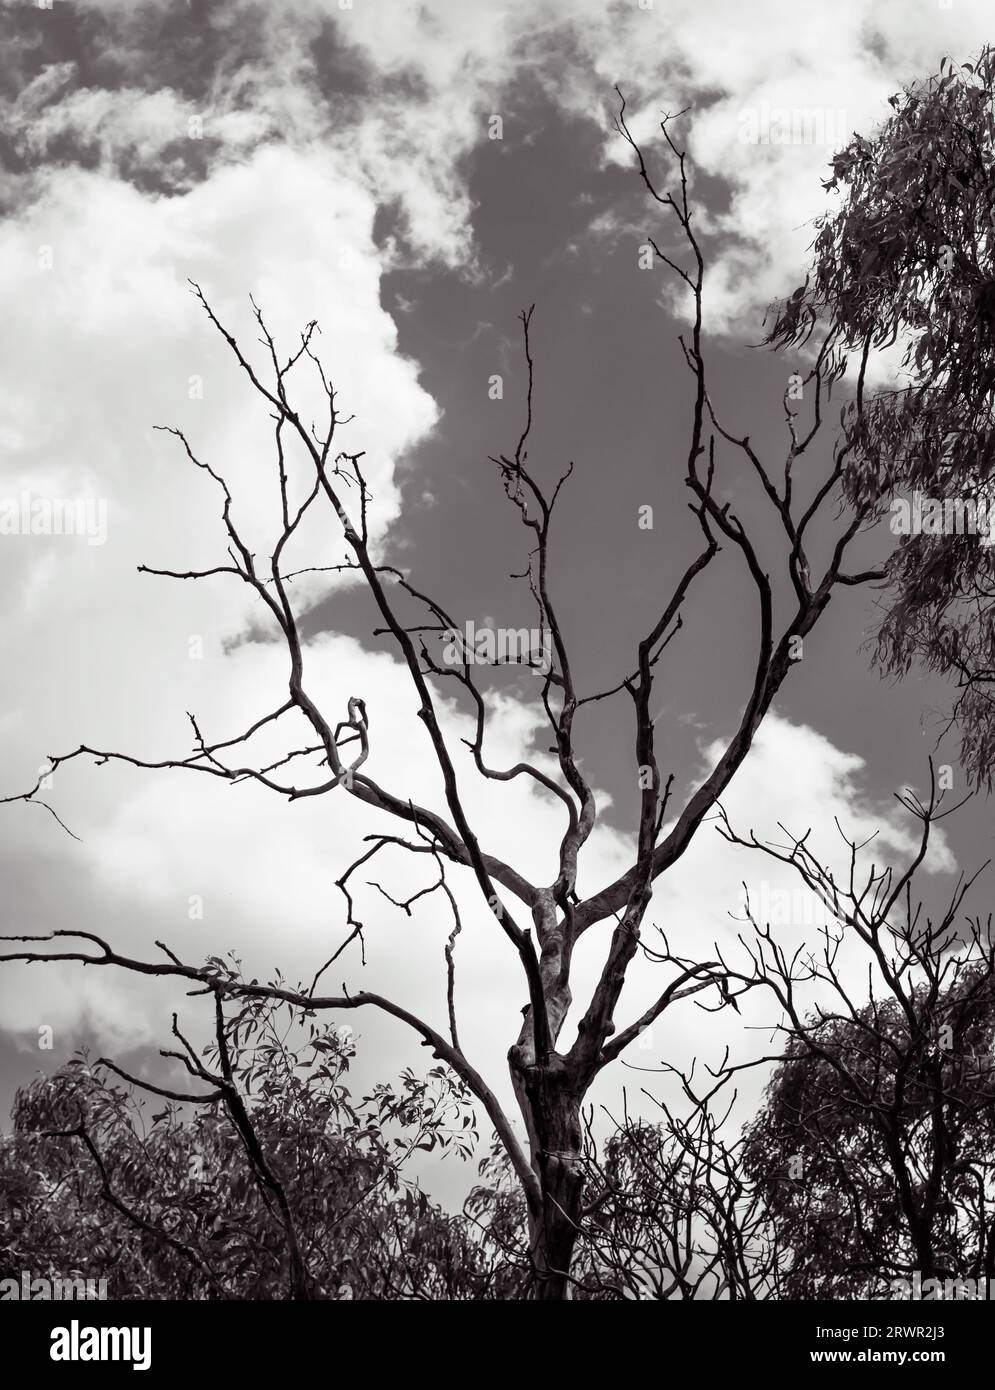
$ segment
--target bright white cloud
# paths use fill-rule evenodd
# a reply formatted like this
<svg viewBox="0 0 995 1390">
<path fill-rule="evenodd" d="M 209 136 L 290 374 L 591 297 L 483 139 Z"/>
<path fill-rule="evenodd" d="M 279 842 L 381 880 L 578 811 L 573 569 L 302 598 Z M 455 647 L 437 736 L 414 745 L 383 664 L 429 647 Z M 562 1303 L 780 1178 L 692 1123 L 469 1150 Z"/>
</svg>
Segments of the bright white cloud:
<svg viewBox="0 0 995 1390">
<path fill-rule="evenodd" d="M 38 111 L 39 97 L 66 79 L 64 64 L 40 78 L 7 115 L 31 148 L 41 148 L 54 133 L 76 126 L 112 151 L 125 147 L 146 152 L 175 138 L 191 115 L 200 115 L 229 157 L 264 139 L 333 145 L 379 201 L 401 207 L 414 253 L 473 270 L 472 205 L 462 178 L 464 156 L 486 136 L 488 114 L 503 112 L 514 85 L 529 73 L 567 110 L 605 130 L 605 159 L 629 162 L 630 152 L 611 131 L 617 82 L 631 99 L 630 124 L 640 140 L 654 139 L 660 112 L 692 107 L 685 130 L 694 183 L 699 173 L 722 179 L 729 188 L 729 210 L 716 216 L 699 210 L 699 223 L 720 238 L 708 263 L 707 326 L 711 332 L 752 332 L 763 304 L 794 289 L 807 262 L 812 220 L 827 206 L 821 184 L 833 149 L 855 129 L 867 131 L 888 113 L 887 97 L 905 82 L 935 70 L 945 52 L 965 60 L 990 38 L 986 0 L 959 0 L 949 7 L 849 0 L 796 14 L 771 0 L 759 0 L 746 12 L 737 0 L 604 1 L 504 0 L 502 4 L 468 5 L 459 0 L 394 0 L 389 4 L 301 0 L 263 11 L 253 0 L 233 0 L 218 17 L 236 37 L 241 23 L 265 24 L 267 55 L 218 74 L 207 112 L 196 112 L 173 94 L 75 92 L 54 108 Z M 357 115 L 323 107 L 312 42 L 329 23 L 372 83 Z M 743 142 L 749 130 L 778 117 L 796 139 L 775 144 Z M 119 0 L 99 2 L 121 16 L 125 45 L 130 9 Z"/>
<path fill-rule="evenodd" d="M 814 729 L 793 723 L 774 712 L 762 724 L 750 754 L 721 800 L 735 834 L 784 848 L 788 833 L 802 835 L 811 830 L 809 845 L 820 862 L 830 868 L 841 887 L 847 883 L 850 853 L 839 832 L 865 847 L 858 858 L 858 883 L 874 865 L 877 872 L 890 865 L 898 872 L 914 860 L 919 843 L 918 824 L 893 801 L 878 805 L 867 793 L 864 760 L 837 747 Z M 691 960 L 710 958 L 715 943 L 731 966 L 748 969 L 748 957 L 736 938 L 752 943 L 754 931 L 746 917 L 744 883 L 759 926 L 769 926 L 789 955 L 802 945 L 819 949 L 818 932 L 827 915 L 795 871 L 759 852 L 731 845 L 706 822 L 679 863 L 660 880 L 647 919 L 665 932 L 673 951 Z M 669 1010 L 625 1057 L 632 1065 L 654 1067 L 661 1058 L 688 1071 L 697 1059 L 696 1077 L 708 1080 L 702 1065 L 719 1066 L 726 1046 L 737 1062 L 778 1053 L 784 1039 L 773 1030 L 780 1016 L 772 995 L 758 991 L 742 1001 L 741 1014 L 706 1012 L 691 1000 Z M 866 950 L 850 933 L 837 962 L 842 981 L 858 1004 L 867 1000 L 869 958 Z M 621 1025 L 638 1016 L 661 991 L 652 966 L 629 978 L 618 1014 Z M 930 876 L 952 873 L 957 865 L 942 826 L 936 826 L 921 873 Z M 743 1116 L 754 1113 L 769 1072 L 764 1068 L 742 1074 L 739 1089 Z M 824 987 L 808 987 L 799 994 L 804 1012 L 820 1001 L 829 1009 L 840 1004 Z M 703 747 L 703 771 L 713 767 L 724 746 L 718 740 Z M 605 1076 L 602 1094 L 610 1096 L 619 1082 Z M 673 1092 L 672 1084 L 661 1076 L 655 1093 Z M 922 894 L 928 885 L 918 878 L 915 891 Z M 875 992 L 881 994 L 882 984 L 875 974 Z M 653 1081 L 638 1078 L 654 1092 Z"/>
<path fill-rule="evenodd" d="M 39 755 L 87 741 L 155 756 L 188 750 L 184 709 L 197 710 L 208 730 L 233 732 L 279 700 L 284 654 L 260 642 L 220 655 L 253 611 L 232 579 L 191 586 L 135 577 L 139 562 L 183 569 L 216 563 L 224 546 L 212 487 L 150 423 L 180 424 L 206 460 L 230 463 L 239 519 L 264 548 L 275 488 L 264 410 L 248 405 L 245 383 L 183 289 L 193 274 L 246 342 L 253 337 L 244 296 L 252 288 L 285 346 L 312 314 L 328 329 L 324 357 L 361 429 L 379 536 L 396 516 L 395 461 L 432 430 L 438 415 L 379 300 L 384 261 L 372 238 L 377 206 L 400 200 L 416 255 L 472 265 L 471 202 L 460 164 L 522 66 L 538 69 L 566 107 L 604 123 L 612 83 L 632 84 L 640 131 L 658 106 L 709 93 L 688 139 L 699 168 L 730 183 L 726 251 L 709 280 L 709 311 L 718 327 L 797 281 L 827 150 L 809 146 L 744 147 L 739 116 L 749 104 L 844 108 L 856 126 L 874 119 L 894 86 L 950 49 L 965 55 L 983 40 L 981 8 L 962 0 L 949 12 L 849 1 L 804 15 L 804 38 L 781 6 L 718 4 L 612 5 L 414 3 L 388 6 L 298 0 L 273 11 L 273 25 L 302 24 L 293 43 L 274 45 L 274 64 L 220 85 L 204 118 L 225 149 L 207 179 L 170 198 L 145 195 L 114 177 L 112 155 L 155 156 L 196 113 L 178 95 L 75 91 L 55 106 L 39 104 L 67 75 L 51 70 L 15 112 L 26 146 L 40 152 L 69 130 L 97 141 L 108 157 L 95 172 L 55 167 L 34 179 L 31 202 L 0 226 L 0 290 L 5 304 L 2 491 L 105 497 L 110 513 L 106 547 L 67 538 L 5 538 L 0 550 L 3 650 L 17 655 L 0 709 L 0 749 L 9 783 L 33 782 Z M 332 881 L 375 821 L 343 796 L 286 806 L 250 787 L 234 790 L 174 773 L 146 780 L 108 767 L 60 776 L 57 803 L 85 843 L 65 848 L 70 875 L 87 886 L 71 922 L 107 931 L 138 954 L 159 934 L 191 958 L 237 946 L 254 972 L 310 973 L 341 936 L 342 912 Z M 727 799 L 734 823 L 770 830 L 753 815 L 776 786 L 776 817 L 803 829 L 815 804 L 829 833 L 834 815 L 858 836 L 873 825 L 889 853 L 909 848 L 893 812 L 865 806 L 857 760 L 813 732 L 772 717 Z M 428 800 L 439 791 L 402 671 L 343 637 L 326 638 L 309 654 L 314 690 L 333 712 L 361 693 L 371 711 L 372 771 L 386 766 L 392 784 Z M 118 1037 L 160 1039 L 167 1010 L 160 993 L 94 973 L 16 971 L 0 980 L 4 1017 L 13 1030 L 98 1015 Z M 427 903 L 408 921 L 368 889 L 369 968 L 342 973 L 443 1017 L 442 950 L 450 922 Z M 730 933 L 728 909 L 739 900 L 742 858 L 706 830 L 661 886 L 652 911 L 678 950 L 692 953 Z M 471 908 L 458 957 L 467 1046 L 481 1065 L 501 1075 L 521 980 L 490 917 Z M 412 73 L 411 100 L 376 92 L 358 123 L 330 131 L 311 98 L 307 34 L 330 15 L 381 79 Z M 485 845 L 542 879 L 560 830 L 559 806 L 525 783 L 479 788 L 469 800 Z M 653 1051 L 681 1058 L 718 1043 L 733 1020 L 698 1014 L 689 1006 L 654 1032 Z M 533 715 L 509 699 L 494 712 L 493 763 L 512 764 L 534 736 Z M 623 838 L 602 829 L 590 844 L 588 890 L 615 876 L 626 862 Z M 28 830 L 23 806 L 3 810 L 4 834 L 50 872 L 41 814 Z M 578 999 L 597 975 L 607 937 L 597 928 L 579 952 Z M 309 561 L 342 552 L 336 529 L 320 522 L 301 540 Z M 623 1011 L 639 1012 L 654 987 L 649 969 L 626 994 Z M 377 1057 L 410 1058 L 409 1038 L 382 1032 Z M 270 94 L 253 118 L 237 104 L 249 89 Z M 382 880 L 402 892 L 408 870 L 397 858 Z M 555 38 L 571 29 L 570 60 L 551 60 Z M 205 900 L 204 921 L 187 916 L 191 895 Z M 189 659 L 192 636 L 203 639 L 205 658 Z M 458 735 L 466 726 L 447 708 L 447 728 Z"/>
</svg>

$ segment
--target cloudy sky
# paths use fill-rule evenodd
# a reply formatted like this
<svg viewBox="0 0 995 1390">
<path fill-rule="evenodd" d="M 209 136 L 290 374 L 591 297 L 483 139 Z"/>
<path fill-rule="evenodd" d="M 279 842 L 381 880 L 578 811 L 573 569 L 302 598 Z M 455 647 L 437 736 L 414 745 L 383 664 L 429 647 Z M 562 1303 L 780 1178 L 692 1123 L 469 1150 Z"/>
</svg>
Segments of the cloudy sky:
<svg viewBox="0 0 995 1390">
<path fill-rule="evenodd" d="M 835 137 L 870 131 L 901 84 L 934 71 L 944 53 L 965 62 L 988 38 L 984 0 L 851 0 L 790 10 L 772 0 L 425 0 L 188 0 L 92 0 L 48 5 L 4 0 L 0 95 L 0 275 L 4 313 L 0 499 L 87 498 L 107 510 L 94 536 L 0 535 L 4 659 L 0 671 L 0 796 L 32 785 L 47 756 L 90 743 L 157 760 L 189 752 L 188 709 L 211 736 L 227 738 L 282 701 L 287 661 L 245 594 L 231 578 L 184 585 L 136 573 L 139 564 L 184 570 L 225 562 L 217 494 L 156 424 L 176 425 L 230 481 L 244 530 L 264 553 L 276 522 L 271 426 L 188 290 L 196 279 L 224 321 L 256 352 L 250 293 L 286 350 L 309 319 L 349 423 L 342 446 L 364 453 L 378 551 L 465 620 L 529 623 L 522 536 L 487 455 L 513 450 L 524 420 L 518 311 L 535 303 L 536 419 L 529 453 L 538 476 L 553 481 L 573 461 L 554 536 L 554 582 L 582 691 L 613 685 L 698 542 L 681 487 L 691 407 L 677 340 L 683 307 L 663 267 L 640 268 L 647 233 L 670 245 L 612 126 L 618 84 L 664 182 L 671 172 L 656 134 L 661 112 L 680 112 L 706 257 L 705 324 L 714 397 L 733 430 L 783 458 L 782 390 L 795 366 L 755 348 L 766 303 L 800 284 Z M 252 974 L 308 977 L 342 937 L 343 910 L 333 882 L 380 820 L 341 794 L 288 805 L 255 787 L 81 763 L 59 772 L 47 797 L 80 840 L 73 840 L 39 807 L 0 806 L 0 852 L 5 930 L 92 929 L 139 956 L 159 937 L 191 961 L 235 948 Z M 946 692 L 924 680 L 885 685 L 867 666 L 873 596 L 851 590 L 831 604 L 724 803 L 739 827 L 812 829 L 831 856 L 834 816 L 857 837 L 879 830 L 880 857 L 908 855 L 911 841 L 893 790 L 923 783 Z M 165 1042 L 176 993 L 96 971 L 8 966 L 0 977 L 0 1105 L 5 1116 L 14 1088 L 87 1042 L 141 1070 Z M 300 585 L 310 685 L 334 721 L 361 694 L 370 713 L 371 769 L 400 793 L 440 805 L 440 788 L 410 685 L 360 589 L 324 578 Z M 658 686 L 662 755 L 686 794 L 734 727 L 749 686 L 756 622 L 749 583 L 724 554 L 696 590 Z M 349 953 L 336 966 L 350 989 L 374 988 L 444 1024 L 444 921 L 431 900 L 409 920 L 364 887 L 368 964 Z M 706 828 L 656 894 L 650 916 L 690 955 L 733 936 L 741 882 L 768 872 Z M 469 895 L 457 977 L 467 1051 L 498 1086 L 524 997 L 507 945 Z M 579 745 L 604 816 L 582 868 L 581 890 L 595 890 L 630 862 L 637 805 L 630 711 L 597 704 L 579 725 Z M 530 786 L 478 785 L 459 764 L 481 843 L 540 881 L 552 880 L 559 806 Z M 493 681 L 487 746 L 493 766 L 547 755 L 534 677 Z M 761 1050 L 766 1038 L 689 1007 L 657 1028 L 634 1064 Z M 928 867 L 939 886 L 989 854 L 990 812 L 977 803 L 953 823 Z M 410 1035 L 365 1015 L 355 1017 L 362 1077 L 394 1072 L 420 1057 Z M 743 137 L 776 108 L 823 112 L 822 143 L 752 143 Z M 719 485 L 772 547 L 777 540 L 734 459 Z M 332 516 L 300 538 L 301 565 L 335 564 L 344 552 Z M 622 1022 L 660 990 L 649 969 L 623 997 Z M 582 981 L 597 971 L 608 938 L 591 932 L 577 961 Z M 455 744 L 470 725 L 447 691 L 441 708 Z M 383 867 L 398 896 L 417 879 L 400 857 Z M 653 1079 L 635 1073 L 604 1080 L 603 1099 Z M 457 1191 L 461 1178 L 427 1173 L 433 1191 Z M 54 1029 L 54 1049 L 38 1051 L 40 1027 Z M 652 531 L 636 525 L 645 505 L 655 508 Z"/>
</svg>

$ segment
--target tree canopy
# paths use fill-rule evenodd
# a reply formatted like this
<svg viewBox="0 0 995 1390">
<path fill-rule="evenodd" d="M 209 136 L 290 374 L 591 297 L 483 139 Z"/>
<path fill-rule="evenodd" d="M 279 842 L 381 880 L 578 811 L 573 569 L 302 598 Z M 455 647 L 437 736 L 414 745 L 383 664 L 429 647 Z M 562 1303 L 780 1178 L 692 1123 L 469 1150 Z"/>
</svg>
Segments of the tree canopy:
<svg viewBox="0 0 995 1390">
<path fill-rule="evenodd" d="M 834 371 L 857 363 L 858 390 L 842 412 L 852 425 L 844 481 L 847 494 L 882 513 L 920 493 L 933 509 L 918 532 L 892 525 L 901 538 L 891 558 L 875 655 L 882 671 L 905 675 L 917 666 L 951 675 L 958 685 L 952 714 L 960 729 L 962 762 L 974 781 L 991 787 L 995 766 L 995 629 L 993 625 L 995 500 L 995 50 L 987 46 L 972 64 L 944 60 L 937 74 L 912 83 L 889 99 L 893 114 L 869 137 L 857 134 L 834 158 L 825 187 L 837 204 L 817 220 L 811 274 L 783 308 L 767 338 L 773 345 L 802 347 L 819 321 L 832 325 Z M 900 357 L 895 376 L 865 390 L 870 368 L 884 372 L 882 353 Z"/>
</svg>

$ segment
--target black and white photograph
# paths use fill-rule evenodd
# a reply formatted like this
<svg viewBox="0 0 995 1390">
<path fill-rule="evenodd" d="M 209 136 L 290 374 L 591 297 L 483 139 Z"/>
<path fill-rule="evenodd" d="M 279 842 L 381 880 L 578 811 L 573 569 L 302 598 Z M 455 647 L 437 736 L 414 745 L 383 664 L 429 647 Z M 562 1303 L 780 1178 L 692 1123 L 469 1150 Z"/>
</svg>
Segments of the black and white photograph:
<svg viewBox="0 0 995 1390">
<path fill-rule="evenodd" d="M 466 1339 L 474 1325 L 415 1313 L 385 1340 L 356 1303 L 657 1303 L 609 1315 L 667 1338 L 691 1337 L 718 1370 L 799 1373 L 820 1362 L 964 1367 L 986 1347 L 995 1275 L 995 13 L 984 0 L 331 0 L 4 0 L 0 10 L 0 631 L 0 1329 L 29 1374 L 247 1372 L 318 1336 L 353 1352 L 402 1339 L 426 1376 L 461 1366 L 463 1351 L 412 1352 L 412 1339 Z"/>
</svg>

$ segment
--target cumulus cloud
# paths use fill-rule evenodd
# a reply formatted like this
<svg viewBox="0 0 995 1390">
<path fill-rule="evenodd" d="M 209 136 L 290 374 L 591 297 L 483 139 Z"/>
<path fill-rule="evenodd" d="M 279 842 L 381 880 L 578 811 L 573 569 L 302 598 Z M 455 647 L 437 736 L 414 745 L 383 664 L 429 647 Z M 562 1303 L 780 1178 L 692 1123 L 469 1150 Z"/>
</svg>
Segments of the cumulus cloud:
<svg viewBox="0 0 995 1390">
<path fill-rule="evenodd" d="M 735 835 L 785 849 L 793 836 L 809 834 L 808 847 L 845 890 L 850 868 L 848 839 L 861 846 L 855 876 L 861 885 L 869 872 L 892 867 L 896 874 L 915 861 L 921 827 L 893 801 L 880 801 L 871 793 L 864 759 L 837 747 L 817 731 L 773 712 L 761 726 L 750 754 L 721 801 Z M 755 850 L 730 845 L 718 832 L 715 819 L 704 825 L 681 860 L 659 881 L 647 920 L 662 930 L 674 952 L 692 960 L 711 958 L 716 945 L 730 966 L 750 971 L 743 943 L 755 943 L 746 903 L 760 928 L 769 928 L 790 957 L 798 948 L 820 950 L 819 928 L 831 922 L 825 909 L 793 869 Z M 778 1054 L 784 1039 L 775 1029 L 781 1014 L 771 995 L 758 993 L 742 1000 L 741 1013 L 705 1011 L 715 1003 L 688 1001 L 669 1010 L 627 1054 L 628 1063 L 654 1070 L 662 1060 L 707 1081 L 704 1065 L 719 1066 L 727 1047 L 736 1062 Z M 840 979 L 858 1003 L 868 1001 L 868 952 L 849 932 L 836 962 Z M 927 898 L 933 878 L 939 887 L 958 865 L 942 826 L 936 826 L 914 890 Z M 623 1023 L 640 1016 L 659 993 L 658 970 L 648 966 L 628 979 L 619 1012 Z M 739 1078 L 740 1113 L 753 1114 L 770 1071 L 764 1067 Z M 811 985 L 799 990 L 802 1013 L 816 1007 L 839 1008 L 839 1002 L 825 986 Z M 702 744 L 702 771 L 712 768 L 724 746 L 719 740 Z M 673 1082 L 660 1071 L 655 1080 L 641 1077 L 639 1083 L 673 1095 Z M 611 1096 L 616 1083 L 604 1078 L 603 1095 Z"/>
<path fill-rule="evenodd" d="M 6 683 L 1 725 L 6 791 L 33 782 L 47 752 L 63 751 L 85 740 L 149 757 L 178 755 L 190 746 L 184 710 L 203 708 L 227 664 L 224 648 L 258 616 L 242 585 L 223 578 L 192 585 L 136 575 L 139 563 L 183 571 L 226 561 L 220 494 L 208 476 L 189 464 L 178 441 L 151 431 L 155 421 L 183 427 L 199 457 L 226 472 L 236 498 L 234 516 L 259 550 L 272 544 L 277 482 L 270 421 L 187 290 L 186 276 L 199 275 L 218 312 L 258 354 L 246 293 L 254 288 L 284 353 L 292 351 L 305 318 L 315 314 L 330 330 L 325 358 L 341 390 L 341 405 L 362 417 L 373 536 L 381 536 L 397 513 L 395 460 L 434 427 L 438 408 L 419 384 L 417 366 L 398 354 L 395 326 L 379 302 L 381 264 L 372 236 L 375 202 L 340 169 L 334 152 L 261 149 L 177 197 L 152 198 L 105 172 L 58 168 L 22 214 L 0 225 L 1 274 L 8 318 L 4 371 L 17 388 L 5 393 L 0 426 L 6 445 L 3 497 L 95 499 L 107 502 L 107 544 L 92 546 L 80 535 L 12 535 L 0 547 L 0 574 L 7 597 L 2 622 L 3 649 L 17 654 L 16 677 Z M 52 795 L 85 836 L 129 796 L 112 774 L 105 779 L 61 777 Z M 324 515 L 300 534 L 301 563 L 332 562 L 341 557 L 341 535 Z M 105 996 L 117 987 L 102 979 L 62 993 L 62 1015 L 114 1016 Z M 11 807 L 5 810 L 9 854 L 48 852 Z M 252 655 L 268 656 L 266 645 L 247 644 L 237 665 L 248 691 L 258 688 Z M 66 841 L 65 873 L 87 879 L 90 860 Z M 299 399 L 320 420 L 321 392 L 314 377 Z M 13 991 L 7 1017 L 18 1028 L 28 997 Z M 305 580 L 296 589 L 302 608 L 317 590 Z M 10 904 L 29 902 L 33 890 L 27 881 Z M 64 912 L 53 902 L 48 925 L 64 925 Z M 51 985 L 40 996 L 55 1007 Z"/>
<path fill-rule="evenodd" d="M 525 79 L 535 81 L 569 113 L 602 129 L 606 162 L 629 162 L 631 152 L 610 130 L 619 83 L 631 101 L 630 126 L 639 140 L 654 140 L 661 113 L 690 108 L 686 130 L 693 186 L 703 175 L 726 186 L 727 207 L 700 210 L 701 225 L 714 239 L 708 286 L 708 326 L 712 332 L 739 332 L 769 300 L 791 292 L 805 267 L 814 219 L 827 205 L 821 185 L 833 150 L 856 129 L 866 132 L 887 114 L 887 97 L 905 82 L 936 69 L 944 52 L 967 59 L 988 39 L 984 0 L 962 0 L 948 8 L 850 0 L 795 17 L 771 0 L 753 5 L 748 25 L 736 0 L 720 0 L 706 7 L 687 0 L 664 4 L 582 0 L 568 9 L 556 0 L 506 0 L 501 5 L 469 6 L 453 0 L 340 5 L 337 0 L 297 0 L 274 9 L 250 0 L 230 0 L 213 11 L 211 24 L 239 58 L 218 67 L 201 102 L 168 90 L 98 90 L 72 85 L 71 64 L 52 65 L 5 112 L 17 140 L 37 154 L 68 133 L 97 144 L 106 158 L 160 154 L 199 118 L 216 158 L 239 157 L 261 141 L 334 146 L 379 201 L 401 210 L 412 252 L 473 271 L 472 202 L 464 178 L 464 158 L 487 134 L 487 115 L 503 111 Z M 100 0 L 95 7 L 112 15 L 123 64 L 153 70 L 151 6 L 125 7 L 120 0 Z M 322 36 L 330 33 L 361 93 L 342 97 L 328 89 Z M 176 181 L 189 177 L 180 148 L 171 153 Z"/>
<path fill-rule="evenodd" d="M 963 0 L 950 12 L 849 0 L 807 17 L 804 45 L 784 9 L 764 0 L 744 24 L 739 4 L 641 5 L 514 0 L 502 5 L 299 1 L 265 10 L 234 0 L 222 10 L 232 33 L 251 10 L 267 35 L 242 65 L 213 75 L 203 99 L 147 81 L 156 64 L 134 8 L 100 0 L 119 23 L 119 58 L 136 79 L 115 89 L 85 86 L 68 63 L 49 67 L 6 110 L 19 151 L 37 167 L 7 183 L 0 246 L 5 392 L 0 407 L 4 493 L 106 500 L 107 544 L 89 547 L 81 537 L 9 537 L 0 548 L 3 651 L 13 653 L 0 718 L 5 790 L 33 783 L 43 755 L 87 742 L 159 758 L 189 750 L 188 708 L 218 737 L 236 732 L 279 700 L 286 655 L 268 640 L 243 640 L 258 613 L 233 579 L 190 585 L 136 577 L 137 564 L 196 569 L 224 557 L 219 500 L 212 484 L 153 423 L 182 426 L 200 457 L 229 471 L 239 520 L 262 552 L 271 533 L 276 483 L 268 418 L 185 288 L 188 275 L 200 280 L 222 318 L 258 351 L 245 293 L 253 290 L 285 352 L 312 315 L 327 331 L 318 346 L 359 429 L 342 440 L 365 450 L 375 538 L 385 541 L 398 514 L 397 462 L 438 425 L 439 409 L 398 347 L 396 325 L 381 303 L 382 277 L 402 251 L 375 238 L 378 211 L 402 209 L 408 257 L 473 273 L 476 253 L 465 161 L 516 82 L 533 75 L 566 111 L 605 130 L 605 161 L 623 157 L 607 133 L 612 83 L 632 85 L 634 130 L 650 134 L 660 106 L 698 102 L 688 140 L 698 170 L 728 185 L 729 207 L 707 213 L 719 255 L 707 287 L 711 327 L 721 328 L 797 281 L 828 150 L 812 145 L 748 146 L 740 139 L 742 110 L 763 104 L 844 109 L 856 127 L 875 119 L 894 86 L 950 49 L 966 55 L 983 39 L 980 8 Z M 233 789 L 177 772 L 151 778 L 108 767 L 60 772 L 52 799 L 83 841 L 51 843 L 59 830 L 22 806 L 2 808 L 12 904 L 37 929 L 73 924 L 104 932 L 140 955 L 160 936 L 190 959 L 236 947 L 251 972 L 310 975 L 342 937 L 342 904 L 333 884 L 375 819 L 341 795 L 286 806 L 251 786 Z M 859 761 L 811 730 L 772 716 L 728 796 L 734 824 L 805 826 L 815 804 L 829 834 L 834 816 L 859 839 L 872 825 L 889 855 L 908 851 L 907 832 L 890 809 L 868 804 Z M 361 694 L 371 714 L 372 763 L 398 791 L 441 805 L 439 782 L 399 663 L 328 633 L 309 645 L 308 672 L 321 703 L 334 712 Z M 68 970 L 4 972 L 0 987 L 5 1022 L 14 1031 L 97 1018 L 110 1041 L 156 1042 L 173 1001 L 149 985 Z M 443 1019 L 442 947 L 452 924 L 426 899 L 409 920 L 365 887 L 368 966 L 341 965 L 351 987 L 368 984 Z M 492 919 L 467 899 L 467 925 L 458 949 L 460 998 L 470 1056 L 499 1077 L 524 986 Z M 728 911 L 741 899 L 742 858 L 706 830 L 660 888 L 653 911 L 677 950 L 693 954 L 730 934 Z M 560 804 L 525 783 L 477 786 L 468 801 L 485 846 L 546 881 L 561 827 Z M 686 1007 L 654 1031 L 652 1050 L 680 1059 L 721 1044 L 729 1023 Z M 535 713 L 513 697 L 497 702 L 488 732 L 495 764 L 509 765 L 537 742 Z M 319 37 L 328 22 L 360 66 L 365 94 L 348 102 L 324 102 Z M 619 832 L 601 828 L 591 842 L 582 890 L 593 890 L 623 869 L 633 846 Z M 340 558 L 341 537 L 324 512 L 300 538 L 302 563 Z M 363 1016 L 376 1067 L 409 1059 L 410 1038 Z M 605 926 L 590 932 L 578 957 L 578 999 L 596 978 L 607 944 Z M 175 146 L 203 118 L 206 162 L 197 172 Z M 654 991 L 649 969 L 624 994 L 624 1011 L 635 1017 Z M 98 152 L 91 168 L 56 157 L 66 139 Z M 395 897 L 419 880 L 397 856 L 388 867 Z M 445 726 L 457 743 L 466 718 L 444 703 Z M 949 870 L 953 859 L 941 839 L 930 869 Z M 304 606 L 328 588 L 312 580 L 297 590 Z M 317 414 L 322 396 L 313 377 L 302 398 Z M 131 176 L 141 165 L 156 169 L 154 189 Z M 66 888 L 60 897 L 45 888 L 58 866 Z"/>
</svg>

